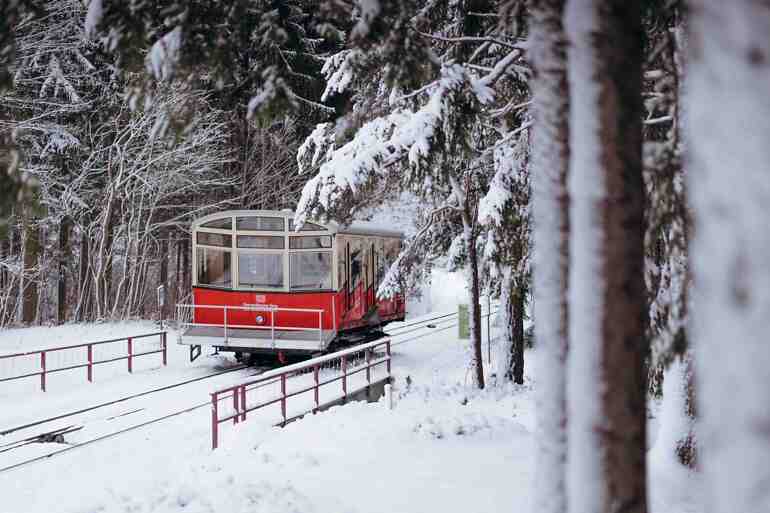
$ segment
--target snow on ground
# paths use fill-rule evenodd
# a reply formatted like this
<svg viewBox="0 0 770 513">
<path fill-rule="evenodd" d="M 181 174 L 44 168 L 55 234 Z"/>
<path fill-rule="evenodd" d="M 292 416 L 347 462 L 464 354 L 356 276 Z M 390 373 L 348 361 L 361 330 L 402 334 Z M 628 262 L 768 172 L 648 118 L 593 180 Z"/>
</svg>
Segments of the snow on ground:
<svg viewBox="0 0 770 513">
<path fill-rule="evenodd" d="M 224 426 L 218 451 L 210 451 L 209 412 L 206 408 L 76 450 L 45 461 L 0 474 L 3 513 L 72 513 L 247 512 L 251 513 L 462 512 L 528 511 L 533 470 L 535 422 L 533 392 L 537 374 L 537 350 L 528 351 L 525 386 L 497 385 L 480 392 L 469 387 L 467 342 L 457 340 L 456 329 L 437 330 L 431 336 L 393 346 L 394 409 L 390 411 L 384 398 L 377 403 L 353 403 L 310 416 L 281 429 L 253 417 L 236 427 Z M 40 406 L 67 400 L 68 394 L 82 402 L 87 393 L 114 393 L 148 387 L 148 382 L 175 381 L 182 375 L 206 372 L 223 361 L 203 357 L 194 367 L 186 363 L 186 353 L 169 338 L 170 360 L 168 368 L 143 371 L 134 375 L 118 374 L 95 385 L 72 382 L 57 393 L 28 395 L 26 405 L 0 393 L 0 407 L 4 413 L 0 428 L 7 426 L 5 411 L 24 410 L 29 418 L 42 417 Z M 681 492 L 692 488 L 695 478 L 672 461 L 665 450 L 651 453 L 653 513 L 693 513 L 692 496 Z M 436 279 L 430 293 L 431 304 L 449 309 L 466 297 L 456 276 L 443 274 Z M 83 337 L 105 330 L 106 326 L 50 328 L 51 337 L 58 337 L 57 330 L 80 330 Z M 9 332 L 0 334 L 0 349 L 9 345 Z M 197 389 L 195 393 L 205 401 L 207 393 Z"/>
</svg>

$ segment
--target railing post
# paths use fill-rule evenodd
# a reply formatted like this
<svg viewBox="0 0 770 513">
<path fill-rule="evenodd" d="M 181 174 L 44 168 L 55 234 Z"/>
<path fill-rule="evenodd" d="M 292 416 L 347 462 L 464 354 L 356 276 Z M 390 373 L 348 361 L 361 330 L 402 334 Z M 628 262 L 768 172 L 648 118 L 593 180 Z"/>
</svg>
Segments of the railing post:
<svg viewBox="0 0 770 513">
<path fill-rule="evenodd" d="M 346 398 L 347 394 L 347 360 L 346 355 L 342 355 L 341 359 L 342 373 L 343 373 L 342 380 L 343 394 Z"/>
<path fill-rule="evenodd" d="M 87 376 L 88 382 L 93 382 L 93 348 L 90 343 L 87 347 L 87 360 L 88 358 Z"/>
<path fill-rule="evenodd" d="M 281 409 L 283 421 L 282 426 L 285 426 L 287 418 L 286 407 L 286 375 L 284 372 L 281 376 Z"/>
<path fill-rule="evenodd" d="M 167 333 L 162 331 L 161 335 L 161 339 L 162 359 L 162 364 L 163 366 L 167 366 Z"/>
<path fill-rule="evenodd" d="M 133 348 L 132 339 L 133 338 L 129 337 L 128 336 L 127 340 L 128 360 L 127 358 L 128 366 L 128 373 L 132 373 Z"/>
<path fill-rule="evenodd" d="M 240 387 L 241 401 L 241 421 L 245 421 L 246 419 L 246 386 L 244 385 Z"/>
<path fill-rule="evenodd" d="M 371 376 L 370 372 L 371 368 L 371 354 L 372 350 L 371 349 L 367 349 L 365 355 L 366 353 L 366 373 L 367 383 L 371 385 Z"/>
<path fill-rule="evenodd" d="M 44 393 L 46 390 L 46 352 L 42 351 L 40 354 L 41 356 L 40 360 L 41 368 L 41 389 Z"/>
<path fill-rule="evenodd" d="M 314 392 L 314 396 L 316 408 L 314 410 L 314 414 L 318 410 L 319 406 L 319 368 L 318 364 L 314 364 L 314 381 L 315 385 Z"/>
<path fill-rule="evenodd" d="M 391 374 L 391 342 L 389 338 L 387 341 L 386 339 L 386 345 L 387 363 L 386 362 L 388 378 Z"/>
<path fill-rule="evenodd" d="M 237 388 L 233 388 L 232 391 L 233 402 L 233 406 L 235 413 L 233 420 L 234 425 L 238 423 L 240 415 L 239 408 L 239 394 Z"/>
<path fill-rule="evenodd" d="M 218 396 L 216 392 L 211 393 L 211 402 L 212 400 L 211 409 L 212 446 L 212 450 L 215 450 L 218 446 Z"/>
</svg>

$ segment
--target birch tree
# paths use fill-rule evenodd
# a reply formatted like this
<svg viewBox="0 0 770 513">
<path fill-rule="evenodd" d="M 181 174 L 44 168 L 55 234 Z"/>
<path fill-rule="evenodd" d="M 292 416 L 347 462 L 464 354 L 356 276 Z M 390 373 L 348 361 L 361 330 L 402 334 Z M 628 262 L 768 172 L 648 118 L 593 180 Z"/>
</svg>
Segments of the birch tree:
<svg viewBox="0 0 770 513">
<path fill-rule="evenodd" d="M 566 458 L 567 454 L 566 369 L 569 307 L 567 302 L 568 286 L 569 204 L 567 181 L 570 154 L 569 143 L 569 93 L 567 81 L 567 46 L 563 23 L 565 0 L 534 0 L 531 7 L 531 31 L 532 49 L 530 56 L 533 68 L 533 109 L 535 120 L 533 131 L 532 167 L 533 185 L 534 292 L 536 309 L 535 336 L 542 355 L 539 368 L 537 409 L 538 423 L 538 457 L 536 470 L 534 511 L 545 513 L 563 513 L 566 509 Z"/>
<path fill-rule="evenodd" d="M 646 512 L 646 403 L 644 372 L 646 309 L 644 281 L 644 192 L 642 176 L 642 106 L 641 101 L 642 35 L 640 2 L 611 0 L 569 0 L 566 14 L 567 30 L 570 41 L 568 73 L 570 86 L 570 161 L 569 176 L 570 208 L 569 331 L 570 351 L 568 357 L 568 510 L 581 513 Z"/>
<path fill-rule="evenodd" d="M 692 245 L 693 291 L 693 335 L 697 343 L 696 374 L 700 418 L 699 437 L 703 450 L 704 510 L 710 513 L 760 513 L 770 509 L 770 430 L 770 347 L 768 343 L 770 295 L 770 232 L 767 225 L 770 201 L 770 105 L 767 94 L 770 87 L 770 4 L 754 0 L 692 0 L 689 24 L 689 79 L 686 100 L 690 156 L 689 173 L 690 197 L 694 212 L 694 236 Z"/>
</svg>

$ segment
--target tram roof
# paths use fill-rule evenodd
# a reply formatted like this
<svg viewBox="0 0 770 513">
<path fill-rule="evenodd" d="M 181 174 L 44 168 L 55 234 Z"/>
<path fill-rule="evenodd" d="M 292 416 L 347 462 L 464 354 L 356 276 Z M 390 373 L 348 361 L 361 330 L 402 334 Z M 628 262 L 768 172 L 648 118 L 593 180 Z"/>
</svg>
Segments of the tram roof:
<svg viewBox="0 0 770 513">
<path fill-rule="evenodd" d="M 374 222 L 364 221 L 356 221 L 345 227 L 333 222 L 327 223 L 321 223 L 314 221 L 308 221 L 324 227 L 330 232 L 351 235 L 392 237 L 403 238 L 404 236 L 403 232 L 386 227 Z M 288 219 L 294 219 L 294 212 L 289 210 L 227 210 L 206 215 L 193 221 L 192 228 L 197 229 L 203 224 L 214 220 L 232 217 L 282 217 Z"/>
</svg>

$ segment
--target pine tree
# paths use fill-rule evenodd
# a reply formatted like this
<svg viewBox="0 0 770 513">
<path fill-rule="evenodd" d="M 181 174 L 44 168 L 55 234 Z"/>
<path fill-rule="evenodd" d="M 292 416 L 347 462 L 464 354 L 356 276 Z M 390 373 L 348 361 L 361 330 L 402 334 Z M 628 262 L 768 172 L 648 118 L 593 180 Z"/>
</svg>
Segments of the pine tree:
<svg viewBox="0 0 770 513">
<path fill-rule="evenodd" d="M 569 309 L 567 300 L 568 288 L 569 234 L 570 226 L 567 181 L 570 158 L 569 91 L 567 81 L 567 45 L 563 22 L 565 0 L 540 0 L 532 3 L 531 12 L 532 21 L 533 107 L 535 122 L 533 128 L 533 169 L 534 251 L 535 335 L 536 343 L 543 354 L 538 375 L 538 457 L 535 481 L 535 509 L 544 513 L 560 513 L 566 510 L 566 461 L 567 453 L 566 368 Z"/>
<path fill-rule="evenodd" d="M 769 452 L 770 400 L 770 346 L 767 341 L 770 280 L 770 233 L 767 229 L 769 190 L 770 134 L 770 102 L 766 101 L 770 83 L 770 6 L 766 2 L 743 0 L 728 2 L 701 0 L 691 2 L 688 48 L 689 60 L 686 105 L 689 193 L 694 216 L 692 251 L 693 286 L 692 335 L 696 344 L 696 374 L 699 415 L 699 441 L 703 445 L 704 511 L 716 513 L 738 512 L 755 513 L 767 511 L 770 504 L 770 467 Z"/>
<path fill-rule="evenodd" d="M 568 509 L 577 512 L 646 512 L 646 399 L 644 371 L 646 316 L 646 298 L 644 284 L 644 192 L 642 172 L 642 32 L 640 3 L 609 0 L 571 0 L 566 11 L 567 32 L 570 39 L 569 68 L 571 123 L 570 138 L 571 162 L 569 172 L 571 242 L 570 246 L 568 392 Z"/>
<path fill-rule="evenodd" d="M 350 39 L 351 47 L 330 58 L 325 69 L 328 79 L 324 96 L 351 94 L 349 113 L 337 129 L 330 123 L 319 125 L 300 150 L 299 158 L 305 171 L 319 171 L 306 185 L 298 207 L 298 223 L 307 218 L 331 218 L 348 223 L 362 206 L 387 197 L 384 191 L 405 190 L 420 196 L 432 208 L 426 227 L 418 233 L 419 238 L 433 233 L 429 226 L 453 219 L 455 228 L 443 237 L 458 242 L 449 245 L 454 255 L 468 263 L 474 375 L 477 385 L 483 386 L 480 331 L 480 272 L 482 261 L 478 246 L 482 228 L 477 217 L 479 201 L 486 194 L 495 167 L 488 165 L 496 148 L 514 145 L 524 118 L 520 107 L 527 88 L 521 85 L 529 71 L 523 59 L 523 47 L 516 44 L 522 36 L 501 30 L 493 15 L 498 7 L 490 2 L 464 2 L 448 5 L 437 3 L 418 7 L 409 1 L 395 3 L 369 20 L 359 18 Z M 398 265 L 383 289 L 398 282 Z M 407 247 L 407 254 L 419 243 L 413 240 Z M 509 132 L 506 138 L 499 138 L 500 132 Z"/>
</svg>

